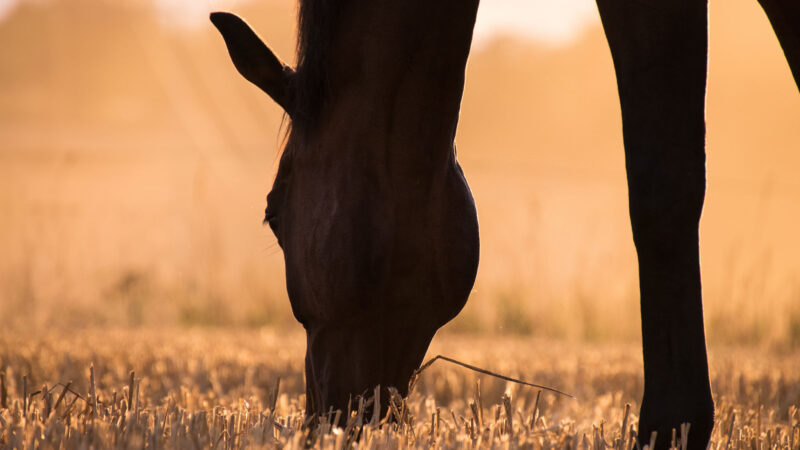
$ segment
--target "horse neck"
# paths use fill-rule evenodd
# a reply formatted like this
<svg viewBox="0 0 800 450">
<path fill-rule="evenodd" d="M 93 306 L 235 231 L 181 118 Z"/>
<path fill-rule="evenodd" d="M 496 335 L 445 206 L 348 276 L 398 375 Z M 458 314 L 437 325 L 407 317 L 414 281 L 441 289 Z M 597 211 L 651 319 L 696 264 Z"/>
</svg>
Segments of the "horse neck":
<svg viewBox="0 0 800 450">
<path fill-rule="evenodd" d="M 383 152 L 395 158 L 406 158 L 409 165 L 421 157 L 429 159 L 437 154 L 451 154 L 464 82 L 464 74 L 478 4 L 477 0 L 447 0 L 435 2 L 415 0 L 350 0 L 341 2 L 343 8 L 337 12 L 335 23 L 327 40 L 318 44 L 326 46 L 325 65 L 326 99 L 319 107 L 316 131 L 329 145 L 321 146 L 335 152 L 349 151 L 370 151 L 373 158 Z"/>
</svg>

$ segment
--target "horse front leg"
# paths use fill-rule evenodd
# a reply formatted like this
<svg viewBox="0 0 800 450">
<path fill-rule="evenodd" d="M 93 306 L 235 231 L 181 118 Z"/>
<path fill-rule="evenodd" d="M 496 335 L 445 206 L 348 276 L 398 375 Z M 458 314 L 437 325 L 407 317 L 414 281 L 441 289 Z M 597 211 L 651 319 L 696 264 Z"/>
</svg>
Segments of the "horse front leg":
<svg viewBox="0 0 800 450">
<path fill-rule="evenodd" d="M 679 430 L 682 423 L 690 423 L 689 448 L 705 448 L 712 430 L 714 409 L 710 388 L 703 321 L 698 244 L 698 227 L 705 192 L 705 99 L 707 56 L 707 0 L 596 0 L 614 61 L 621 104 L 629 193 L 630 214 L 639 267 L 645 388 L 640 413 L 639 440 L 642 445 L 648 443 L 652 432 L 657 431 L 657 448 L 666 448 L 670 441 L 672 428 Z"/>
</svg>

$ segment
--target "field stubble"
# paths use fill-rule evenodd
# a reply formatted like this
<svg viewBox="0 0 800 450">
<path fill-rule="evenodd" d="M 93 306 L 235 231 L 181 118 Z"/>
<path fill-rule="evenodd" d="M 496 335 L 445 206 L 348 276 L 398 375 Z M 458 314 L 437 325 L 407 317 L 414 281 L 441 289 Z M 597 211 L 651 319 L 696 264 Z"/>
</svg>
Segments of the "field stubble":
<svg viewBox="0 0 800 450">
<path fill-rule="evenodd" d="M 354 399 L 352 415 L 338 416 L 338 426 L 333 426 L 334 417 L 314 427 L 304 427 L 303 334 L 259 330 L 252 331 L 140 329 L 0 334 L 0 362 L 3 384 L 0 394 L 0 448 L 184 448 L 299 447 L 416 448 L 421 447 L 632 448 L 642 387 L 640 351 L 636 345 L 570 343 L 509 337 L 463 337 L 448 335 L 435 339 L 428 356 L 443 354 L 500 373 L 569 392 L 574 399 L 489 377 L 440 361 L 423 371 L 406 403 L 397 401 L 389 413 L 402 418 L 391 422 L 370 413 L 371 396 Z M 711 448 L 800 448 L 800 355 L 796 352 L 759 351 L 752 348 L 711 348 L 712 380 L 717 406 L 717 421 Z"/>
</svg>

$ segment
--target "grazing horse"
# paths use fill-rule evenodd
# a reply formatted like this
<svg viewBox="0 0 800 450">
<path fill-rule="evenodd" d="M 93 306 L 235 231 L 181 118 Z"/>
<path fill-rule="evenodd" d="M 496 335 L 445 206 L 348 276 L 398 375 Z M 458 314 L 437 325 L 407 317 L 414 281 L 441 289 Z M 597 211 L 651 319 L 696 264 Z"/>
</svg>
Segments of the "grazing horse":
<svg viewBox="0 0 800 450">
<path fill-rule="evenodd" d="M 462 310 L 474 283 L 479 257 L 478 220 L 472 196 L 456 157 L 454 141 L 478 0 L 300 0 L 297 66 L 292 68 L 282 63 L 241 19 L 229 13 L 213 13 L 210 18 L 223 37 L 237 71 L 275 100 L 291 118 L 291 126 L 272 189 L 268 196 L 265 218 L 284 252 L 287 288 L 294 315 L 307 331 L 306 372 L 307 414 L 312 417 L 337 409 L 346 411 L 351 398 L 370 393 L 379 385 L 384 412 L 389 386 L 406 395 L 411 373 L 418 368 L 436 331 Z"/>
<path fill-rule="evenodd" d="M 323 414 L 331 407 L 345 410 L 349 397 L 369 391 L 376 385 L 397 387 L 403 395 L 411 372 L 418 366 L 435 331 L 460 311 L 473 284 L 478 258 L 477 222 L 472 199 L 456 159 L 453 144 L 477 0 L 373 0 L 301 0 L 297 69 L 286 67 L 239 18 L 222 12 L 211 15 L 240 73 L 271 96 L 291 116 L 292 126 L 268 203 L 266 219 L 284 250 L 289 294 L 295 316 L 307 330 L 306 380 L 308 414 Z M 707 57 L 707 0 L 596 0 L 614 62 L 621 103 L 632 230 L 639 261 L 645 389 L 640 413 L 639 442 L 648 443 L 652 431 L 658 431 L 657 447 L 667 447 L 671 430 L 690 422 L 689 449 L 705 448 L 713 427 L 714 406 L 710 390 L 701 301 L 698 228 L 705 192 L 705 100 Z M 760 0 L 782 45 L 796 81 L 800 84 L 800 3 L 796 0 Z"/>
<path fill-rule="evenodd" d="M 702 309 L 698 241 L 698 228 L 705 192 L 705 104 L 707 61 L 707 0 L 596 0 L 614 63 L 621 105 L 631 221 L 639 265 L 644 373 L 645 383 L 639 423 L 639 443 L 647 443 L 652 431 L 658 431 L 657 446 L 663 449 L 669 443 L 671 430 L 686 422 L 690 423 L 688 446 L 693 449 L 705 448 L 713 427 L 714 408 L 709 382 Z M 800 86 L 800 0 L 760 0 L 779 39 L 796 81 Z"/>
</svg>

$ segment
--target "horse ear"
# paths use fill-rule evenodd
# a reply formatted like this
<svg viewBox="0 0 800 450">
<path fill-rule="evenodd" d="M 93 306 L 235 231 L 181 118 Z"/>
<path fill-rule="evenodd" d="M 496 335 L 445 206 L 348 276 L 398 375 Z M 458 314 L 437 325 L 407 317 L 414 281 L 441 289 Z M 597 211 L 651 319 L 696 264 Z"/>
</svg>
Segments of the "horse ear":
<svg viewBox="0 0 800 450">
<path fill-rule="evenodd" d="M 257 86 L 265 92 L 291 116 L 293 112 L 290 93 L 290 80 L 295 72 L 288 66 L 284 65 L 247 24 L 236 15 L 223 12 L 215 12 L 210 15 L 211 21 L 221 34 L 225 42 L 232 60 L 237 70 L 243 77 Z"/>
</svg>

